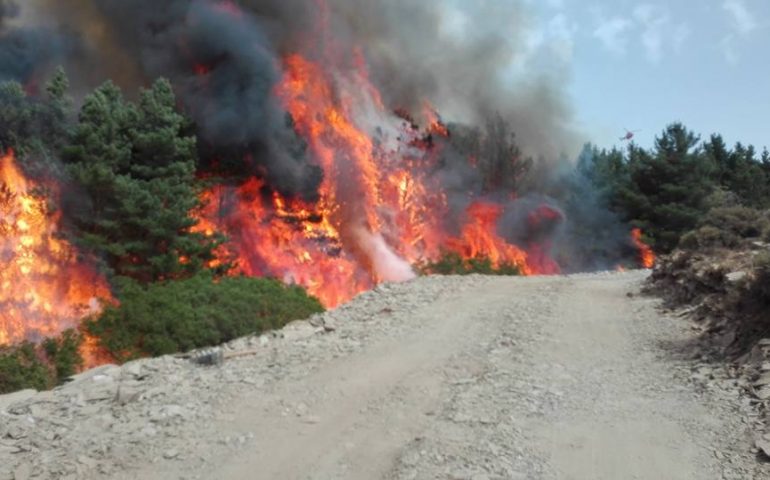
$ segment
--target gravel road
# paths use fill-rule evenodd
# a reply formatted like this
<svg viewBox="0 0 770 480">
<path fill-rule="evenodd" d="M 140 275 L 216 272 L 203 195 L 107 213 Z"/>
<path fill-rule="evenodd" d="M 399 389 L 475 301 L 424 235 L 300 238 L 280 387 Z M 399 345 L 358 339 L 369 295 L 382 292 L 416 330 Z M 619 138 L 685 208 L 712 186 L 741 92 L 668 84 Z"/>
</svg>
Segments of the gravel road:
<svg viewBox="0 0 770 480">
<path fill-rule="evenodd" d="M 770 468 L 753 454 L 747 420 L 752 414 L 750 405 L 727 378 L 714 388 L 701 388 L 694 378 L 704 373 L 688 346 L 694 335 L 686 320 L 661 315 L 656 300 L 636 295 L 646 272 L 558 277 L 508 278 L 424 278 L 405 284 L 381 286 L 344 307 L 270 335 L 241 339 L 225 347 L 226 352 L 253 350 L 255 354 L 230 360 L 218 367 L 202 367 L 170 357 L 99 368 L 52 392 L 26 392 L 0 398 L 0 480 L 40 478 L 187 479 L 377 480 L 437 479 L 460 480 L 530 479 L 733 479 L 770 478 Z"/>
</svg>

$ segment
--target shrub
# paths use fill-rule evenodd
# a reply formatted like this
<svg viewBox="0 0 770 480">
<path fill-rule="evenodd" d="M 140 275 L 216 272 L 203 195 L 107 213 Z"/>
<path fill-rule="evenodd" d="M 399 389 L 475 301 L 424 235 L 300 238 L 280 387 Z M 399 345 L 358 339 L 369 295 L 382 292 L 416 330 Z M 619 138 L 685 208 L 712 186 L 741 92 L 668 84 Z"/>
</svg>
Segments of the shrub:
<svg viewBox="0 0 770 480">
<path fill-rule="evenodd" d="M 190 279 L 158 283 L 142 286 L 129 279 L 119 279 L 117 283 L 120 306 L 108 306 L 102 314 L 85 322 L 87 331 L 98 338 L 101 344 L 120 362 L 143 356 L 158 356 L 223 343 L 244 335 L 279 328 L 290 322 L 323 311 L 322 304 L 299 287 L 285 285 L 273 279 L 237 277 L 214 280 L 210 274 L 202 273 Z"/>
<path fill-rule="evenodd" d="M 48 339 L 38 345 L 28 342 L 0 349 L 0 394 L 7 393 L 27 388 L 42 390 L 51 388 L 62 383 L 69 377 L 76 373 L 83 363 L 79 350 L 83 337 L 75 330 L 64 331 L 60 336 Z"/>
<path fill-rule="evenodd" d="M 686 234 L 681 238 L 679 246 L 684 249 L 691 250 L 695 250 L 713 248 L 731 248 L 737 246 L 742 239 L 730 231 L 720 229 L 712 226 L 703 226 Z"/>
<path fill-rule="evenodd" d="M 740 206 L 740 197 L 735 193 L 722 187 L 718 187 L 706 198 L 705 205 L 710 212 L 712 209 L 723 208 L 736 207 Z"/>
<path fill-rule="evenodd" d="M 28 388 L 42 390 L 52 386 L 52 377 L 50 372 L 39 356 L 34 345 L 30 343 L 25 343 L 20 345 L 0 350 L 0 394 L 12 392 Z"/>
<path fill-rule="evenodd" d="M 767 214 L 755 209 L 739 206 L 713 208 L 702 220 L 700 227 L 684 235 L 678 244 L 681 248 L 693 250 L 708 248 L 736 248 L 746 239 L 757 238 L 770 231 L 770 221 Z"/>
<path fill-rule="evenodd" d="M 83 365 L 83 360 L 79 352 L 79 348 L 82 343 L 82 336 L 74 330 L 68 330 L 58 337 L 48 339 L 43 342 L 42 347 L 48 361 L 53 369 L 55 383 L 60 383 L 67 378 L 75 374 Z"/>
<path fill-rule="evenodd" d="M 522 272 L 519 266 L 512 264 L 502 264 L 495 267 L 491 259 L 484 257 L 478 257 L 470 259 L 464 259 L 458 254 L 454 252 L 446 252 L 436 260 L 423 263 L 416 266 L 416 270 L 423 275 L 467 275 L 472 274 L 495 275 L 521 275 Z"/>
<path fill-rule="evenodd" d="M 768 225 L 768 219 L 761 211 L 743 206 L 732 206 L 712 209 L 704 218 L 702 224 L 704 226 L 711 226 L 731 233 L 741 238 L 755 238 L 759 237 Z"/>
</svg>

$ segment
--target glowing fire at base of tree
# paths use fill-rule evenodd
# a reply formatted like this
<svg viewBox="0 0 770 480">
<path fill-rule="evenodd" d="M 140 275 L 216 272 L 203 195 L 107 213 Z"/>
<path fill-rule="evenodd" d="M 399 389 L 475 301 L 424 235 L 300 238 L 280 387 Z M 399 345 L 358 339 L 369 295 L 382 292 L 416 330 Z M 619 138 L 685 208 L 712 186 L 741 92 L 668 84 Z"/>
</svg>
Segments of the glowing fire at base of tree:
<svg viewBox="0 0 770 480">
<path fill-rule="evenodd" d="M 100 310 L 99 299 L 110 299 L 111 294 L 105 280 L 80 260 L 74 247 L 62 238 L 58 229 L 59 212 L 50 212 L 42 188 L 25 177 L 17 165 L 12 151 L 0 156 L 0 346 L 27 340 L 38 340 L 55 335 L 68 328 L 77 327 L 81 319 Z"/>
<path fill-rule="evenodd" d="M 649 269 L 654 267 L 656 259 L 656 256 L 652 248 L 643 241 L 643 231 L 637 228 L 632 230 L 632 239 L 639 252 L 639 259 L 643 268 Z"/>
</svg>

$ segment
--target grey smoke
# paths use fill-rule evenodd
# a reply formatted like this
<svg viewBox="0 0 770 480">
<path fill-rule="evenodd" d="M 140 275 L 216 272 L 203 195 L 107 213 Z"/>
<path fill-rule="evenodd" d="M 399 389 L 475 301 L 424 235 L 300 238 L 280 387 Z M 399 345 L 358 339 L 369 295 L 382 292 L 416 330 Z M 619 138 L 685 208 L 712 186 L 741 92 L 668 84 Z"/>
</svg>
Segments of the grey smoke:
<svg viewBox="0 0 770 480">
<path fill-rule="evenodd" d="M 114 78 L 125 87 L 137 87 L 131 82 L 147 83 L 159 75 L 171 77 L 200 128 L 203 140 L 215 147 L 245 146 L 264 162 L 272 182 L 287 191 L 307 189 L 308 160 L 283 147 L 282 140 L 291 135 L 281 112 L 270 93 L 278 77 L 282 55 L 296 51 L 312 58 L 333 54 L 338 68 L 353 68 L 351 50 L 360 47 L 370 64 L 373 78 L 389 106 L 418 111 L 427 98 L 450 120 L 478 125 L 496 111 L 512 125 L 524 154 L 548 160 L 575 149 L 574 134 L 569 130 L 570 115 L 560 89 L 538 72 L 519 71 L 515 82 L 511 80 L 512 63 L 529 54 L 525 40 L 530 19 L 520 0 L 480 1 L 472 4 L 451 0 L 417 2 L 410 0 L 327 0 L 328 12 L 319 11 L 318 0 L 243 0 L 237 3 L 244 14 L 231 14 L 216 0 L 167 0 L 160 7 L 156 0 L 30 0 L 30 5 L 47 26 L 59 21 L 59 31 L 81 31 L 83 47 L 79 58 L 69 59 L 82 65 L 84 53 L 91 55 L 89 70 L 102 72 L 102 78 Z M 192 71 L 196 63 L 209 63 L 208 90 Z M 325 38 L 320 27 L 325 21 L 334 38 L 334 43 Z M 55 44 L 29 45 L 41 51 L 55 52 Z"/>
<path fill-rule="evenodd" d="M 171 78 L 185 108 L 196 124 L 203 149 L 240 160 L 250 158 L 256 171 L 266 177 L 271 186 L 282 193 L 313 197 L 323 173 L 316 168 L 272 92 L 280 77 L 282 56 L 297 52 L 315 60 L 331 63 L 342 72 L 356 68 L 353 51 L 358 48 L 367 58 L 373 83 L 382 91 L 386 106 L 418 113 L 427 98 L 447 121 L 484 127 L 486 119 L 498 114 L 509 124 L 524 155 L 537 159 L 534 191 L 552 182 L 559 159 L 577 152 L 576 134 L 571 127 L 572 118 L 559 82 L 537 68 L 527 58 L 534 55 L 527 43 L 531 20 L 523 0 L 484 0 L 469 2 L 458 0 L 232 0 L 94 0 L 27 0 L 21 4 L 0 0 L 0 79 L 29 80 L 59 62 L 67 63 L 74 84 L 85 92 L 109 77 L 131 92 L 160 76 Z M 471 197 L 484 194 L 478 172 L 468 166 L 467 158 L 450 149 L 444 152 L 445 168 L 437 173 L 448 194 L 452 216 L 459 218 Z M 554 201 L 532 196 L 508 205 L 501 227 L 505 236 L 526 244 L 531 233 L 524 220 L 538 202 L 555 205 Z M 606 236 L 609 248 L 623 236 L 615 218 L 591 217 L 599 206 L 589 196 L 583 206 L 579 201 L 562 210 L 598 220 L 592 225 L 617 225 Z M 565 239 L 575 231 L 554 222 L 548 233 Z M 557 243 L 568 251 L 575 242 L 568 239 Z M 8 22 L 21 13 L 25 21 Z"/>
<path fill-rule="evenodd" d="M 0 81 L 6 81 L 10 80 L 21 81 L 29 80 L 37 70 L 62 60 L 69 41 L 65 35 L 42 28 L 20 28 L 14 25 L 22 10 L 19 4 L 13 0 L 1 0 L 0 5 Z"/>
</svg>

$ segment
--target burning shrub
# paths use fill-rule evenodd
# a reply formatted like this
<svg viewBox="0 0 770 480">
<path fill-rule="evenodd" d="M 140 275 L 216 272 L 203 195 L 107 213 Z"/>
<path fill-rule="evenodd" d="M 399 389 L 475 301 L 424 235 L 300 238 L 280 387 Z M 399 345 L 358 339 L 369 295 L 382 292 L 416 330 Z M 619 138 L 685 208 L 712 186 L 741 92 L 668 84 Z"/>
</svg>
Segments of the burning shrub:
<svg viewBox="0 0 770 480">
<path fill-rule="evenodd" d="M 472 274 L 493 275 L 509 275 L 514 276 L 523 274 L 519 265 L 505 263 L 495 266 L 491 259 L 487 257 L 477 257 L 466 259 L 454 252 L 449 252 L 442 255 L 438 260 L 419 264 L 415 268 L 423 275 L 468 275 Z"/>
<path fill-rule="evenodd" d="M 145 355 L 158 356 L 222 343 L 244 335 L 279 328 L 292 321 L 304 318 L 324 310 L 319 301 L 297 286 L 287 286 L 276 280 L 260 278 L 230 277 L 215 281 L 211 275 L 203 273 L 186 280 L 158 283 L 142 286 L 130 279 L 122 278 L 117 281 L 121 306 L 107 308 L 103 314 L 88 321 L 86 327 L 117 360 L 124 361 Z"/>
</svg>

